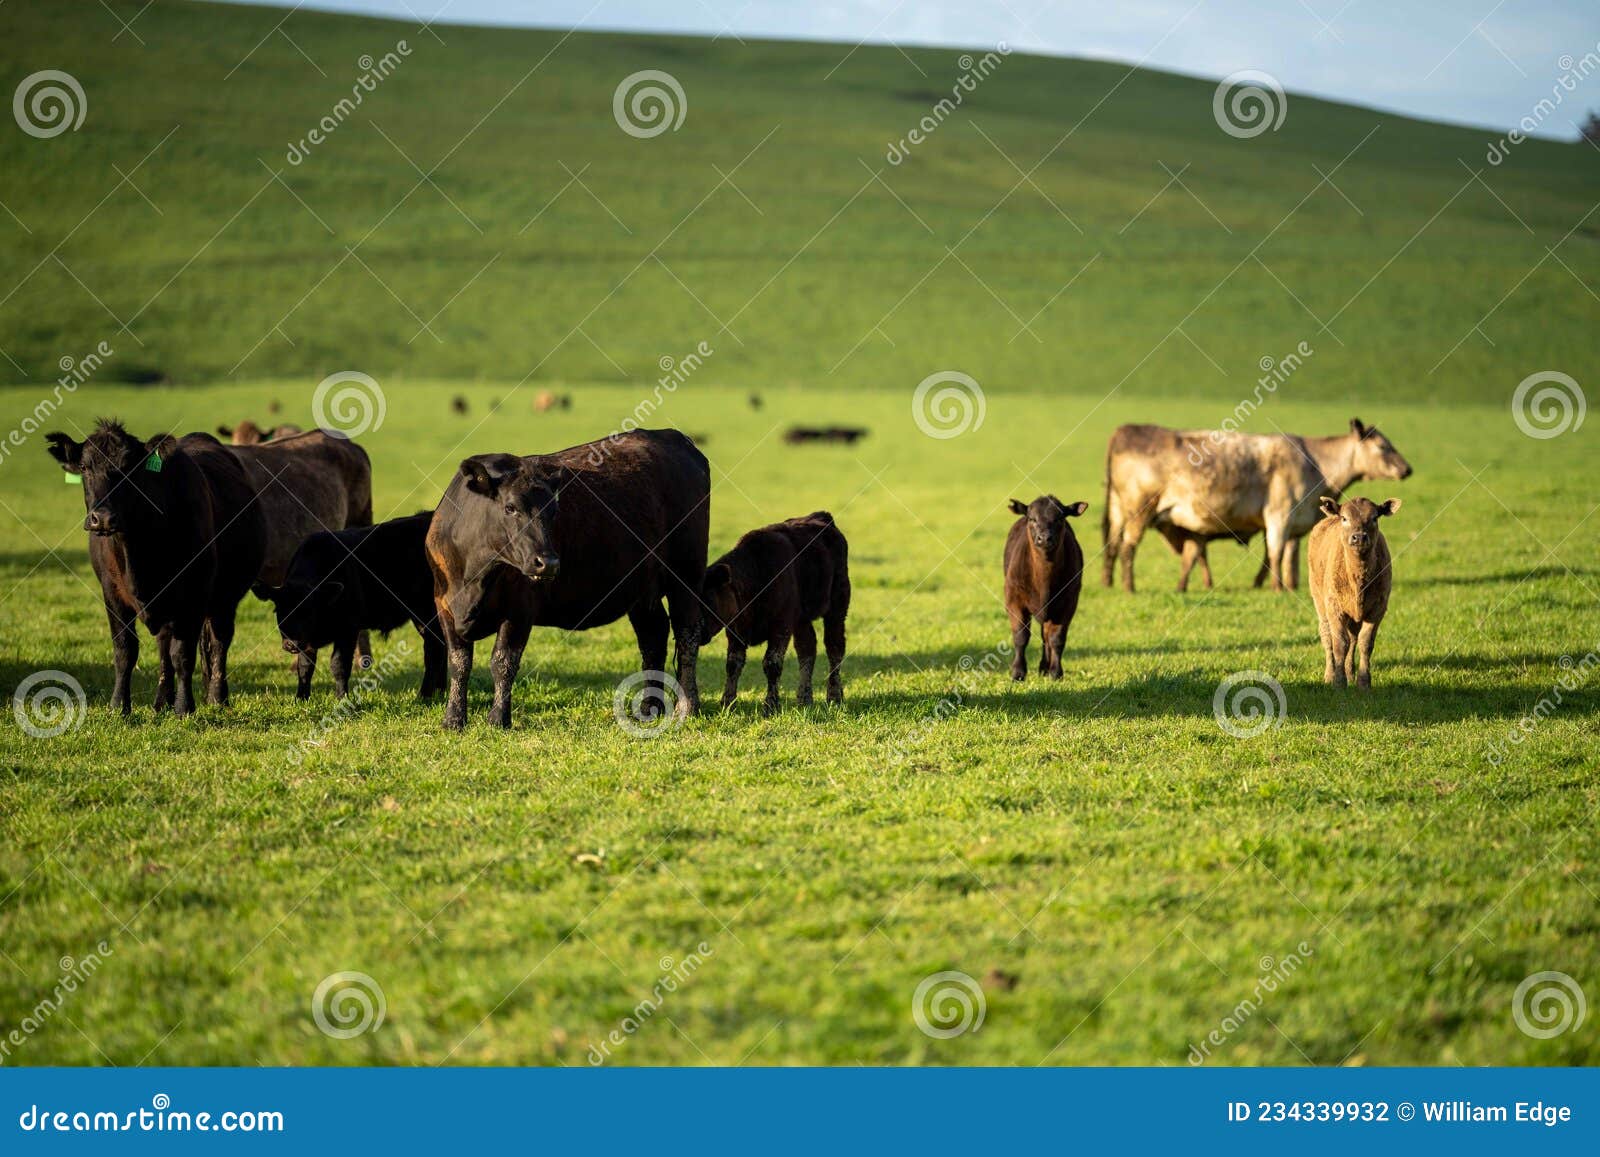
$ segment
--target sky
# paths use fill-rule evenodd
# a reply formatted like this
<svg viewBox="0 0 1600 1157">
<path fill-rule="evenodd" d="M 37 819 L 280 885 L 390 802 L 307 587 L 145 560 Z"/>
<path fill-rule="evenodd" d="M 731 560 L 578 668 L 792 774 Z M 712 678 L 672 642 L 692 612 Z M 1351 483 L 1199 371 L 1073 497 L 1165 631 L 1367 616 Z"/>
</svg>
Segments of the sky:
<svg viewBox="0 0 1600 1157">
<path fill-rule="evenodd" d="M 663 0 L 310 0 L 305 7 L 452 23 L 462 23 L 983 48 L 1003 42 L 1015 51 L 1116 60 L 1216 79 L 1247 68 L 1270 73 L 1288 90 L 1439 120 L 1505 130 L 1527 117 L 1571 68 L 1591 53 L 1590 66 L 1537 134 L 1571 139 L 1584 110 L 1600 107 L 1600 0 L 1090 0 Z"/>
</svg>

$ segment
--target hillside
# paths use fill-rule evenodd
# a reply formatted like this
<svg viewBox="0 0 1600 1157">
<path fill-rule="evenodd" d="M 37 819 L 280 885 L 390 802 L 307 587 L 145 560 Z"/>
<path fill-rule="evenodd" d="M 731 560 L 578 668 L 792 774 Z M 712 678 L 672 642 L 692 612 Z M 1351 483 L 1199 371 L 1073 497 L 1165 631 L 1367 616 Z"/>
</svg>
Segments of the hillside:
<svg viewBox="0 0 1600 1157">
<path fill-rule="evenodd" d="M 1528 141 L 1495 168 L 1484 159 L 1493 135 L 1291 96 L 1279 130 L 1235 140 L 1213 120 L 1214 83 L 1101 63 L 1009 55 L 899 164 L 884 157 L 964 75 L 961 52 L 444 27 L 166 0 L 107 0 L 107 7 L 50 0 L 0 6 L 0 79 L 9 93 L 39 69 L 63 69 L 82 83 L 88 110 L 79 130 L 40 140 L 7 123 L 0 135 L 2 373 L 13 380 L 51 380 L 61 359 L 110 343 L 105 378 L 200 383 L 363 371 L 382 377 L 542 382 L 654 381 L 660 361 L 709 344 L 702 380 L 738 386 L 911 387 L 936 369 L 965 370 L 986 387 L 1208 396 L 1231 405 L 1259 376 L 1258 364 L 1307 343 L 1314 352 L 1294 380 L 1302 396 L 1503 401 L 1526 374 L 1553 367 L 1595 381 L 1592 323 L 1600 278 L 1600 151 Z M 683 86 L 688 109 L 679 130 L 642 140 L 617 127 L 611 98 L 626 75 L 664 69 Z M 335 109 L 388 52 L 394 64 L 352 110 Z M 298 149 L 325 116 L 336 125 L 323 142 Z"/>
</svg>

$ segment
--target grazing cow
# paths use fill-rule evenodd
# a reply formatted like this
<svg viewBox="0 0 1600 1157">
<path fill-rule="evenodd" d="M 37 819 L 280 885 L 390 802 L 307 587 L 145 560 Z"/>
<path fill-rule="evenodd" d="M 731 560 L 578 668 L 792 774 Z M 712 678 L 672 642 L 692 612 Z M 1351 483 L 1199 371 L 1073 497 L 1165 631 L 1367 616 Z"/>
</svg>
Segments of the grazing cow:
<svg viewBox="0 0 1600 1157">
<path fill-rule="evenodd" d="M 232 445 L 254 445 L 265 441 L 278 439 L 302 432 L 302 428 L 293 424 L 280 424 L 265 430 L 252 420 L 247 418 L 234 427 L 219 425 L 216 430 L 221 437 L 229 439 Z"/>
<path fill-rule="evenodd" d="M 1198 540 L 1188 549 L 1204 556 L 1204 540 L 1219 537 L 1246 539 L 1258 531 L 1265 531 L 1267 567 L 1274 591 L 1298 586 L 1298 542 L 1317 522 L 1321 497 L 1338 494 L 1357 480 L 1368 478 L 1403 479 L 1412 473 L 1410 465 L 1377 428 L 1352 418 L 1348 433 L 1329 437 L 1242 434 L 1220 431 L 1181 431 L 1147 425 L 1118 427 L 1110 439 L 1107 456 L 1103 570 L 1104 585 L 1112 585 L 1116 561 L 1121 560 L 1125 590 L 1134 591 L 1133 558 L 1144 531 L 1170 525 Z"/>
<path fill-rule="evenodd" d="M 256 490 L 266 529 L 265 551 L 260 570 L 258 596 L 265 597 L 264 588 L 282 586 L 286 579 L 289 565 L 301 543 L 313 533 L 372 525 L 371 465 L 365 450 L 347 438 L 324 430 L 316 430 L 254 445 L 226 448 L 240 461 Z M 295 671 L 302 684 L 310 678 L 315 665 L 315 650 L 303 650 L 296 656 Z M 370 644 L 363 631 L 357 646 L 363 668 L 371 664 Z"/>
<path fill-rule="evenodd" d="M 1075 614 L 1082 589 L 1083 553 L 1067 518 L 1080 516 L 1088 510 L 1087 502 L 1064 503 L 1047 494 L 1026 505 L 1014 499 L 1008 504 L 1011 511 L 1020 516 L 1010 529 L 1004 551 L 1005 601 L 1013 637 L 1012 679 L 1022 681 L 1026 674 L 1026 651 L 1030 635 L 1030 619 L 1036 618 L 1041 625 L 1042 645 L 1039 674 L 1056 679 L 1062 678 L 1061 658 L 1068 629 Z"/>
<path fill-rule="evenodd" d="M 769 684 L 762 714 L 770 715 L 779 709 L 779 681 L 787 648 L 792 637 L 801 669 L 795 702 L 802 707 L 811 705 L 813 672 L 817 654 L 815 620 L 822 619 L 829 666 L 827 702 L 843 703 L 841 668 L 846 648 L 845 629 L 850 599 L 847 541 L 829 512 L 821 511 L 749 532 L 707 570 L 702 588 L 705 627 L 701 641 L 708 644 L 721 629 L 727 632 L 726 686 L 721 700 L 724 710 L 734 704 L 749 645 L 764 642 L 767 646 L 762 665 Z"/>
<path fill-rule="evenodd" d="M 194 710 L 192 680 L 198 647 L 207 703 L 221 705 L 228 703 L 227 660 L 238 604 L 260 570 L 265 532 L 252 484 L 236 459 L 208 434 L 191 434 L 180 440 L 164 434 L 143 441 L 129 434 L 119 421 L 102 420 L 83 443 L 59 432 L 47 434 L 48 451 L 83 487 L 91 562 L 101 585 L 112 638 L 114 669 L 113 706 L 126 716 L 131 710 L 131 678 L 140 651 L 136 619 L 158 640 L 159 674 L 154 706 L 185 716 Z"/>
<path fill-rule="evenodd" d="M 1397 513 L 1402 503 L 1397 497 L 1378 505 L 1363 496 L 1340 503 L 1328 496 L 1321 500 L 1322 520 L 1311 530 L 1308 548 L 1311 596 L 1318 616 L 1320 637 L 1325 657 L 1325 683 L 1347 686 L 1346 661 L 1362 689 L 1371 688 L 1370 661 L 1377 630 L 1386 614 L 1391 587 L 1391 557 L 1377 520 Z"/>
<path fill-rule="evenodd" d="M 426 700 L 445 688 L 445 645 L 438 623 L 425 541 L 433 514 L 432 510 L 374 525 L 315 533 L 304 540 L 292 558 L 283 585 L 257 588 L 274 606 L 284 649 L 297 657 L 331 644 L 333 648 L 330 663 L 337 698 L 345 698 L 359 631 L 364 630 L 390 631 L 409 621 L 422 635 L 423 673 L 420 695 Z M 299 699 L 309 698 L 312 664 L 297 666 Z"/>
<path fill-rule="evenodd" d="M 811 427 L 795 426 L 787 430 L 784 436 L 786 442 L 790 444 L 802 444 L 811 442 L 838 443 L 849 445 L 865 437 L 869 433 L 868 429 L 856 427 Z"/>
<path fill-rule="evenodd" d="M 701 630 L 699 588 L 705 569 L 709 524 L 709 465 L 701 452 L 677 430 L 638 430 L 546 455 L 483 454 L 465 459 L 446 490 L 426 538 L 435 599 L 448 652 L 450 683 L 443 724 L 448 729 L 463 728 L 474 641 L 494 633 L 492 725 L 510 727 L 510 692 L 533 625 L 585 631 L 627 615 L 636 633 L 644 671 L 661 673 L 665 664 L 669 621 L 676 644 L 679 716 L 696 713 L 699 701 L 695 667 Z M 647 678 L 645 703 L 661 702 L 660 674 Z"/>
</svg>

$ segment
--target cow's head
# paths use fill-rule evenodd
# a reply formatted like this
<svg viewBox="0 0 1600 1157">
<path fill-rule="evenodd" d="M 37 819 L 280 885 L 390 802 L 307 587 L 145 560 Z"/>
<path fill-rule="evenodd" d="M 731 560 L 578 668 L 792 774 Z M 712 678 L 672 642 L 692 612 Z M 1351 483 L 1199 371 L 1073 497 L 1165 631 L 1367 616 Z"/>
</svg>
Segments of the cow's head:
<svg viewBox="0 0 1600 1157">
<path fill-rule="evenodd" d="M 701 644 L 708 644 L 725 628 L 737 618 L 739 611 L 739 596 L 737 579 L 728 563 L 719 561 L 708 568 L 701 586 L 702 620 Z"/>
<path fill-rule="evenodd" d="M 267 436 L 258 424 L 248 418 L 243 420 L 235 427 L 219 425 L 216 430 L 221 437 L 229 439 L 232 445 L 255 445 L 267 440 Z"/>
<path fill-rule="evenodd" d="M 1378 428 L 1364 425 L 1359 418 L 1351 418 L 1350 428 L 1354 449 L 1352 463 L 1358 477 L 1373 479 L 1403 480 L 1411 475 L 1412 467 Z"/>
<path fill-rule="evenodd" d="M 1048 556 L 1052 554 L 1064 538 L 1072 534 L 1066 519 L 1084 514 L 1088 508 L 1087 502 L 1063 503 L 1052 495 L 1038 497 L 1026 505 L 1015 499 L 1009 501 L 1009 508 L 1013 513 L 1026 518 L 1029 536 L 1035 547 Z"/>
<path fill-rule="evenodd" d="M 507 454 L 490 454 L 471 457 L 461 463 L 460 470 L 466 489 L 487 503 L 478 516 L 486 533 L 484 543 L 474 545 L 474 555 L 486 547 L 496 560 L 511 567 L 536 584 L 556 579 L 561 565 L 558 519 L 561 492 L 576 476 L 569 467 L 528 460 Z"/>
<path fill-rule="evenodd" d="M 62 432 L 47 434 L 47 449 L 67 473 L 81 479 L 86 511 L 83 527 L 94 535 L 112 535 L 164 523 L 169 505 L 169 487 L 173 473 L 166 464 L 179 447 L 172 435 L 158 435 L 144 442 L 129 434 L 119 421 L 101 419 L 93 433 L 81 443 Z"/>
<path fill-rule="evenodd" d="M 1378 521 L 1382 517 L 1394 515 L 1401 508 L 1401 499 L 1393 498 L 1381 503 L 1375 503 L 1364 497 L 1353 498 L 1341 503 L 1331 497 L 1323 497 L 1320 510 L 1329 518 L 1338 518 L 1340 541 L 1350 550 L 1360 555 L 1367 555 L 1381 536 Z"/>
</svg>

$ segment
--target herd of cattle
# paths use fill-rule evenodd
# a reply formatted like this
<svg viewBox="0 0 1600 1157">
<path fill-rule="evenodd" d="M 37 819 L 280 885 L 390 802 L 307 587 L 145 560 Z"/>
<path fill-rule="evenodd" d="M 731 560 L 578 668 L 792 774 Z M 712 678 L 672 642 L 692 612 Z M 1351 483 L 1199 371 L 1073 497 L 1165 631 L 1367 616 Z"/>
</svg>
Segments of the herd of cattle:
<svg viewBox="0 0 1600 1157">
<path fill-rule="evenodd" d="M 675 430 L 636 430 L 547 455 L 479 454 L 462 461 L 435 509 L 373 524 L 370 459 L 355 442 L 327 430 L 220 428 L 230 446 L 205 433 L 138 439 L 116 421 L 102 420 L 84 442 L 60 432 L 47 435 L 48 451 L 83 490 L 91 562 L 101 584 L 113 642 L 113 706 L 128 714 L 141 622 L 155 639 L 160 663 L 154 707 L 189 714 L 197 659 L 208 704 L 228 703 L 227 658 L 238 605 L 249 591 L 273 604 L 284 650 L 293 656 L 298 698 L 308 698 L 318 649 L 330 647 L 335 694 L 345 696 L 353 665 L 371 663 L 367 634 L 412 623 L 423 637 L 422 697 L 446 691 L 444 726 L 463 728 L 475 641 L 493 635 L 491 724 L 510 726 L 512 688 L 533 626 L 582 631 L 627 617 L 635 632 L 646 682 L 643 711 L 664 711 L 668 635 L 675 641 L 678 715 L 698 711 L 697 651 L 724 631 L 728 639 L 723 707 L 733 704 L 749 645 L 765 644 L 766 713 L 777 710 L 783 661 L 792 641 L 800 665 L 797 703 L 810 704 L 820 619 L 828 662 L 827 701 L 840 703 L 850 589 L 847 540 L 828 512 L 818 512 L 751 531 L 708 568 L 710 465 L 691 439 Z M 1182 557 L 1181 591 L 1197 561 L 1211 586 L 1207 542 L 1266 535 L 1266 557 L 1257 583 L 1296 587 L 1298 540 L 1310 533 L 1310 576 L 1329 682 L 1345 683 L 1347 664 L 1368 687 L 1372 644 L 1388 602 L 1390 556 L 1376 521 L 1401 505 L 1337 497 L 1360 478 L 1405 479 L 1412 469 L 1380 431 L 1353 419 L 1348 434 L 1327 438 L 1120 427 L 1107 450 L 1103 581 L 1110 586 L 1118 560 L 1131 593 L 1135 551 L 1146 529 L 1156 529 Z M 1041 674 L 1060 679 L 1066 634 L 1080 601 L 1084 556 L 1068 521 L 1089 509 L 1048 495 L 1009 507 L 1018 516 L 1004 545 L 1005 599 L 1013 634 L 1012 677 L 1024 679 L 1031 621 L 1042 631 Z"/>
</svg>

